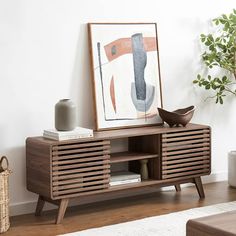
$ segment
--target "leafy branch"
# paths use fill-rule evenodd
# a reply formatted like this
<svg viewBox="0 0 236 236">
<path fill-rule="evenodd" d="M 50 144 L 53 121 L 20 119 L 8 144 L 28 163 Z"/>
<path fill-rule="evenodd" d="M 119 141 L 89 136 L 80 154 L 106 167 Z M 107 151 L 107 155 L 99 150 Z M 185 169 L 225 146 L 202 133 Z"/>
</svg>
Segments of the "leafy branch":
<svg viewBox="0 0 236 236">
<path fill-rule="evenodd" d="M 229 94 L 236 96 L 236 90 L 232 89 L 234 83 L 233 80 L 236 79 L 236 10 L 234 9 L 232 13 L 228 15 L 223 14 L 219 17 L 213 20 L 213 24 L 218 28 L 218 32 L 215 33 L 215 35 L 211 34 L 206 35 L 201 33 L 200 39 L 206 50 L 201 56 L 204 63 L 209 69 L 216 67 L 222 68 L 224 72 L 229 71 L 221 78 L 217 77 L 213 78 L 210 74 L 205 78 L 199 74 L 197 75 L 197 79 L 192 82 L 207 90 L 213 90 L 215 95 L 207 98 L 215 98 L 217 103 L 223 104 L 223 100 L 226 95 Z"/>
<path fill-rule="evenodd" d="M 215 77 L 217 78 L 212 78 L 209 74 L 206 79 L 204 78 L 199 74 L 197 75 L 197 79 L 193 81 L 194 84 L 198 84 L 199 87 L 203 87 L 207 90 L 211 90 L 210 89 L 215 91 L 215 95 L 207 98 L 216 98 L 216 103 L 217 103 L 223 104 L 223 99 L 226 95 L 226 92 L 230 93 L 236 96 L 236 89 L 234 90 L 233 91 L 230 87 L 234 84 L 227 76 L 223 76 L 222 78 Z"/>
</svg>

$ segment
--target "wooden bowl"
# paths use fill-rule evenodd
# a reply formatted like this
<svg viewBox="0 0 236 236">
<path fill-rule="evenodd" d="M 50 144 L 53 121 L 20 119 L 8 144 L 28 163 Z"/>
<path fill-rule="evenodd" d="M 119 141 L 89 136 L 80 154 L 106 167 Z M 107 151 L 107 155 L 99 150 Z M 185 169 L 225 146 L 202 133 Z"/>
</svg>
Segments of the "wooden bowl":
<svg viewBox="0 0 236 236">
<path fill-rule="evenodd" d="M 160 116 L 163 120 L 163 121 L 167 123 L 170 127 L 177 126 L 181 125 L 185 127 L 190 121 L 193 115 L 195 108 L 195 106 L 191 106 L 184 108 L 175 110 L 171 112 L 163 109 L 162 108 L 158 108 L 158 111 Z"/>
</svg>

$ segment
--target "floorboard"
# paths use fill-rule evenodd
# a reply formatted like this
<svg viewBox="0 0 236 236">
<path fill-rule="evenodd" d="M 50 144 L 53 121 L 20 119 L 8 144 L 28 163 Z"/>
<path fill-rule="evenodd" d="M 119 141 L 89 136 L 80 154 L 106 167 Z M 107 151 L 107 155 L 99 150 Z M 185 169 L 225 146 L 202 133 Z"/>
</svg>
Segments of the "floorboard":
<svg viewBox="0 0 236 236">
<path fill-rule="evenodd" d="M 159 191 L 154 193 L 113 200 L 106 201 L 73 207 L 68 208 L 61 225 L 54 225 L 56 213 L 54 210 L 41 213 L 43 215 L 37 217 L 33 214 L 11 217 L 11 227 L 9 231 L 4 234 L 4 236 L 18 236 L 22 235 L 33 236 L 40 235 L 49 236 L 61 234 L 83 230 L 91 228 L 115 224 L 128 221 L 140 219 L 151 216 L 155 216 L 193 208 L 236 200 L 236 189 L 230 188 L 226 182 L 218 182 L 204 185 L 206 197 L 205 199 L 199 199 L 197 191 L 195 187 L 190 187 L 182 188 L 181 192 L 176 192 L 173 186 L 173 190 Z"/>
</svg>

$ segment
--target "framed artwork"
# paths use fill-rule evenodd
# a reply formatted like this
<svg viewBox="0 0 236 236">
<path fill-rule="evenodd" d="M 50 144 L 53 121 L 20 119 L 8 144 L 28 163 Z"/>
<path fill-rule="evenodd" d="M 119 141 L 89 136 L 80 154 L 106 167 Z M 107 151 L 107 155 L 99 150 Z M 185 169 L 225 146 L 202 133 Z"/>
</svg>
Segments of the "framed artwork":
<svg viewBox="0 0 236 236">
<path fill-rule="evenodd" d="M 99 130 L 123 128 L 161 124 L 163 124 L 162 119 L 158 116 L 157 107 L 162 107 L 161 82 L 160 73 L 158 44 L 157 33 L 157 27 L 156 23 L 88 23 L 89 44 L 91 55 L 91 68 L 92 74 L 94 99 L 96 114 L 96 129 Z"/>
</svg>

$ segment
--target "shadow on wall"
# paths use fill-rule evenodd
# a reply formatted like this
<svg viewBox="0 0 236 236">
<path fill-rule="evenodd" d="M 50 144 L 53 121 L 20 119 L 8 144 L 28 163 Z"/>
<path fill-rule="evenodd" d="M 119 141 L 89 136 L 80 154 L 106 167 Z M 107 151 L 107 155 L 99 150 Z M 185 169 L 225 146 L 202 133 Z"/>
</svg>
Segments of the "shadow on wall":
<svg viewBox="0 0 236 236">
<path fill-rule="evenodd" d="M 204 19 L 204 21 L 197 17 L 191 18 L 181 17 L 175 24 L 179 35 L 174 40 L 170 37 L 167 42 L 163 41 L 162 46 L 160 43 L 161 63 L 161 68 L 163 91 L 164 103 L 164 107 L 171 110 L 192 105 L 196 105 L 197 100 L 193 93 L 194 87 L 192 82 L 195 78 L 197 73 L 199 73 L 197 66 L 200 65 L 198 58 L 200 57 L 199 38 L 197 31 L 201 31 L 205 24 L 208 25 Z M 164 32 L 166 35 L 170 33 L 168 31 Z M 170 51 L 174 53 L 171 54 L 167 53 Z M 171 92 L 171 97 L 170 94 L 170 90 Z"/>
<path fill-rule="evenodd" d="M 71 87 L 70 91 L 72 98 L 76 103 L 77 107 L 78 115 L 77 113 L 78 121 L 78 125 L 90 128 L 94 128 L 94 121 L 95 113 L 93 108 L 92 91 L 92 85 L 90 77 L 90 62 L 88 44 L 88 39 L 87 24 L 81 24 L 79 30 L 77 46 L 73 71 L 71 77 Z"/>
<path fill-rule="evenodd" d="M 175 104 L 175 108 L 173 104 L 173 109 L 190 105 L 196 105 L 196 111 L 192 120 L 192 122 L 208 124 L 214 126 L 227 126 L 231 124 L 234 125 L 233 118 L 236 114 L 234 107 L 236 103 L 236 99 L 232 96 L 226 97 L 224 105 L 215 104 L 214 99 L 206 99 L 209 95 L 209 91 L 202 89 L 197 86 L 193 84 L 193 80 L 196 79 L 198 73 L 207 74 L 207 68 L 201 59 L 202 50 L 200 40 L 200 34 L 203 32 L 212 32 L 212 24 L 211 19 L 204 19 L 196 18 L 190 23 L 185 19 L 178 23 L 183 26 L 181 29 L 189 33 L 193 40 L 190 44 L 189 39 L 184 43 L 186 44 L 185 51 L 181 54 L 177 53 L 179 60 L 181 63 L 181 68 L 178 67 L 174 68 L 174 74 L 172 74 L 173 78 L 171 81 L 175 83 L 174 86 L 175 90 L 172 94 L 175 98 L 174 100 Z M 218 75 L 223 75 L 222 70 L 215 73 L 222 73 Z M 178 53 L 179 49 L 176 49 Z M 183 41 L 186 40 L 182 38 Z M 168 85 L 171 87 L 171 84 Z M 164 102 L 165 105 L 165 99 Z"/>
</svg>

